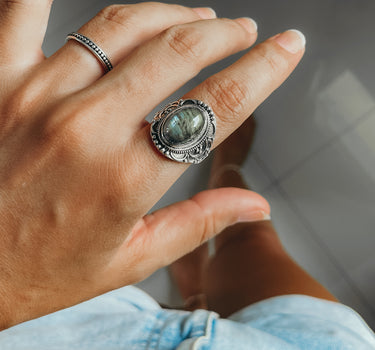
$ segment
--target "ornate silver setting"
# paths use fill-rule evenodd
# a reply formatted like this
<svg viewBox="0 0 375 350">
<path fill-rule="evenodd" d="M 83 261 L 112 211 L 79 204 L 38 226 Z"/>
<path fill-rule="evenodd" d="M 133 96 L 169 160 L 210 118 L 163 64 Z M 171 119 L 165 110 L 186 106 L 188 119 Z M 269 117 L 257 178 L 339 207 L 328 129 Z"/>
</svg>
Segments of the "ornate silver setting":
<svg viewBox="0 0 375 350">
<path fill-rule="evenodd" d="M 216 128 L 216 121 L 215 116 L 211 108 L 202 101 L 190 99 L 185 100 L 181 99 L 167 105 L 164 109 L 158 112 L 155 116 L 151 124 L 150 132 L 152 140 L 159 151 L 167 157 L 177 162 L 197 164 L 203 161 L 208 156 L 215 136 Z M 184 109 L 190 109 L 194 107 L 198 109 L 204 118 L 203 126 L 197 135 L 185 141 L 176 143 L 171 142 L 166 136 L 166 123 L 179 112 Z"/>
<path fill-rule="evenodd" d="M 67 34 L 66 41 L 70 40 L 74 40 L 81 44 L 87 48 L 92 52 L 102 65 L 105 69 L 106 73 L 113 69 L 113 66 L 105 52 L 89 38 L 79 33 L 74 32 Z"/>
</svg>

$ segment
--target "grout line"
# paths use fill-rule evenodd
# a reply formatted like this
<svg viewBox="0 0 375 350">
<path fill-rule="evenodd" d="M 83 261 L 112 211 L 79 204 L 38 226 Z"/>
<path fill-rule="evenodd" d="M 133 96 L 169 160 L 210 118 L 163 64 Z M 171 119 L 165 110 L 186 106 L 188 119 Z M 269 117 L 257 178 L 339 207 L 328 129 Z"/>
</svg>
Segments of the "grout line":
<svg viewBox="0 0 375 350">
<path fill-rule="evenodd" d="M 275 182 L 276 180 L 272 173 L 266 164 L 257 152 L 251 152 L 251 155 L 261 169 L 266 175 L 271 184 Z M 261 190 L 261 192 L 265 192 L 270 186 L 271 185 L 266 185 L 265 188 Z"/>
<path fill-rule="evenodd" d="M 308 155 L 304 158 L 297 162 L 289 169 L 282 174 L 271 183 L 267 188 L 267 189 L 283 181 L 294 173 L 305 164 L 318 154 L 333 144 L 342 137 L 349 133 L 352 130 L 359 124 L 363 122 L 372 117 L 371 112 L 375 111 L 375 107 L 373 106 L 366 112 L 360 117 L 343 129 L 341 133 L 335 135 L 320 146 L 314 150 Z"/>
<path fill-rule="evenodd" d="M 341 265 L 338 259 L 334 255 L 331 250 L 321 238 L 316 231 L 309 221 L 304 215 L 293 201 L 285 190 L 281 187 L 280 183 L 276 183 L 275 187 L 276 187 L 284 199 L 288 204 L 293 212 L 297 215 L 303 225 L 310 233 L 312 237 L 315 241 L 327 255 L 328 258 L 341 275 L 364 305 L 371 311 L 371 315 L 373 319 L 372 322 L 375 322 L 375 309 L 367 299 L 367 298 L 352 280 L 350 276 L 346 272 L 346 271 Z"/>
</svg>

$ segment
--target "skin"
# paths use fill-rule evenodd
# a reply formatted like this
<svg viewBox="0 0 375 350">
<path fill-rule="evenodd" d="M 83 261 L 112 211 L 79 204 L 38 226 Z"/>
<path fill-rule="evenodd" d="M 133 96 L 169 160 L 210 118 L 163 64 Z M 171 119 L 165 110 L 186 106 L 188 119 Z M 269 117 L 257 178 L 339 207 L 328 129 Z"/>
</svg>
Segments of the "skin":
<svg viewBox="0 0 375 350">
<path fill-rule="evenodd" d="M 90 52 L 72 40 L 47 60 L 41 50 L 51 4 L 51 0 L 0 0 L 0 231 L 1 244 L 0 249 L 0 330 L 72 305 L 114 289 L 142 280 L 158 268 L 169 264 L 236 222 L 261 220 L 270 210 L 267 201 L 253 192 L 244 189 L 224 188 L 205 191 L 185 201 L 146 215 L 149 210 L 188 167 L 165 158 L 153 147 L 144 118 L 157 105 L 206 66 L 234 53 L 249 48 L 258 36 L 248 19 L 216 19 L 208 9 L 195 10 L 181 6 L 156 3 L 109 6 L 78 31 L 92 39 L 108 53 L 115 66 L 114 70 L 104 76 L 100 65 Z M 218 145 L 240 125 L 291 73 L 305 52 L 300 38 L 295 32 L 286 32 L 256 46 L 233 65 L 211 77 L 182 98 L 202 99 L 213 108 L 217 117 L 217 131 L 214 147 Z"/>
<path fill-rule="evenodd" d="M 338 301 L 333 295 L 298 265 L 284 249 L 270 220 L 254 222 L 239 223 L 224 229 L 215 239 L 215 254 L 209 256 L 207 242 L 170 265 L 170 270 L 185 301 L 185 309 L 192 310 L 203 308 L 217 312 L 222 317 L 227 317 L 239 310 L 253 303 L 272 297 L 290 294 L 302 294 L 332 301 Z M 241 175 L 241 171 L 233 170 L 233 165 L 237 165 L 239 169 L 244 162 L 253 139 L 255 127 L 254 117 L 250 118 L 215 150 L 209 184 L 209 188 L 231 187 L 248 188 Z M 228 165 L 232 166 L 231 170 Z"/>
</svg>

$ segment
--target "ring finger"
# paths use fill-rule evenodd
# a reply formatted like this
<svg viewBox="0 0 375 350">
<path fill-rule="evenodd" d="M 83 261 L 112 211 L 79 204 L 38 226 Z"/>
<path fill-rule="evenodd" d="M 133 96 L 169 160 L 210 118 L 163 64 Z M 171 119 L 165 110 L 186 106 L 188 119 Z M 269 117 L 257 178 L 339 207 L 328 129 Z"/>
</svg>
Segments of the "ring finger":
<svg viewBox="0 0 375 350">
<path fill-rule="evenodd" d="M 290 30 L 271 38 L 253 48 L 239 60 L 229 67 L 207 79 L 182 98 L 187 99 L 197 99 L 203 101 L 211 106 L 217 117 L 217 132 L 213 147 L 219 144 L 244 122 L 243 121 L 290 75 L 304 54 L 304 36 L 298 32 Z M 186 164 L 174 162 L 163 156 L 156 148 L 151 140 L 149 126 L 145 126 L 137 132 L 123 149 L 120 158 L 124 159 L 124 163 L 127 164 L 127 158 L 135 154 L 142 158 L 143 169 L 141 165 L 133 171 L 139 171 L 138 177 L 143 177 L 142 189 L 148 196 L 148 207 L 143 208 L 145 213 L 187 168 Z M 157 178 L 157 186 L 154 185 Z"/>
<path fill-rule="evenodd" d="M 176 24 L 196 21 L 202 19 L 215 18 L 215 13 L 209 8 L 197 8 L 193 9 L 178 5 L 171 5 L 160 3 L 145 3 L 131 5 L 112 5 L 102 10 L 91 20 L 79 29 L 79 33 L 85 35 L 97 44 L 108 56 L 114 66 L 124 59 L 134 48 L 142 44 L 164 30 Z M 102 66 L 91 52 L 80 44 L 72 40 L 70 40 L 43 64 L 44 76 L 51 76 L 51 84 L 58 87 L 53 93 L 63 95 L 75 92 L 88 86 L 104 74 Z M 49 69 L 52 74 L 46 74 Z M 60 74 L 54 74 L 57 70 Z"/>
</svg>

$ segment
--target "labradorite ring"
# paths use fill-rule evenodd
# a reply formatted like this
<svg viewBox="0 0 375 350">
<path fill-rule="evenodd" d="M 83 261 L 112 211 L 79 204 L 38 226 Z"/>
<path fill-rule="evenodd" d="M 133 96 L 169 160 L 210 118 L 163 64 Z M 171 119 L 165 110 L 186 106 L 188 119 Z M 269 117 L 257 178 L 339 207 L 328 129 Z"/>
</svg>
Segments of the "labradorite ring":
<svg viewBox="0 0 375 350">
<path fill-rule="evenodd" d="M 208 156 L 215 136 L 216 128 L 216 123 L 215 116 L 211 108 L 202 101 L 190 99 L 185 100 L 181 99 L 169 104 L 162 110 L 156 114 L 151 124 L 150 132 L 152 140 L 159 151 L 167 157 L 175 161 L 196 164 L 201 162 Z"/>
</svg>

